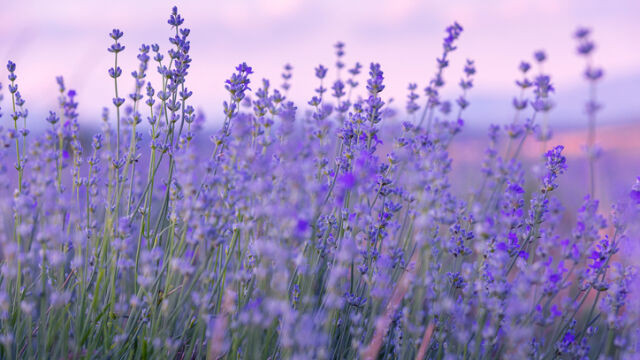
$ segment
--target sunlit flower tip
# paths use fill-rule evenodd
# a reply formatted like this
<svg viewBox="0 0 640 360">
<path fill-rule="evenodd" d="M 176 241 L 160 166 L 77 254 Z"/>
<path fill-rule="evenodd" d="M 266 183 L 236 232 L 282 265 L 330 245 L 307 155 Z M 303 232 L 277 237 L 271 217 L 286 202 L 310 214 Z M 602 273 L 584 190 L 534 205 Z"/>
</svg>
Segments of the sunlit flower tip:
<svg viewBox="0 0 640 360">
<path fill-rule="evenodd" d="M 112 39 L 116 41 L 120 39 L 123 35 L 123 32 L 118 29 L 113 29 L 111 33 L 109 35 Z"/>
</svg>

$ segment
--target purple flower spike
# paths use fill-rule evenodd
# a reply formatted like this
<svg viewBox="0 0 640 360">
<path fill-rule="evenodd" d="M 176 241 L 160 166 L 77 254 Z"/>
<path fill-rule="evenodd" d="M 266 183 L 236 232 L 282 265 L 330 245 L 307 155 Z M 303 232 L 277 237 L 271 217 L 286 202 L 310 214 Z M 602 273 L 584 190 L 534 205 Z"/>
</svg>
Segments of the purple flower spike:
<svg viewBox="0 0 640 360">
<path fill-rule="evenodd" d="M 11 73 L 15 72 L 16 66 L 16 64 L 14 62 L 10 61 L 8 61 L 7 66 L 7 70 Z"/>
</svg>

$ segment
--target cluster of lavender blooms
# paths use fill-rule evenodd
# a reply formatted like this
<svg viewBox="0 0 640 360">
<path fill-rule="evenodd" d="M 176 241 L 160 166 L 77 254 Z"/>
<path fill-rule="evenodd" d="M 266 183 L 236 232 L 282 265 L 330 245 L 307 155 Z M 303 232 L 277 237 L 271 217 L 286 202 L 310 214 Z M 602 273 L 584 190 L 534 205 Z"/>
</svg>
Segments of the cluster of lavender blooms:
<svg viewBox="0 0 640 360">
<path fill-rule="evenodd" d="M 111 107 L 104 110 L 102 131 L 86 142 L 79 128 L 76 93 L 59 77 L 58 107 L 50 112 L 46 132 L 29 136 L 29 115 L 20 91 L 17 65 L 8 62 L 9 100 L 1 105 L 10 118 L 0 131 L 2 189 L 0 239 L 0 358 L 217 359 L 588 359 L 607 358 L 638 359 L 640 335 L 636 269 L 629 257 L 640 232 L 640 179 L 606 217 L 589 190 L 570 230 L 561 225 L 566 212 L 557 197 L 559 179 L 568 165 L 561 146 L 550 147 L 539 157 L 543 169 L 534 183 L 525 180 L 525 169 L 519 158 L 525 138 L 552 139 L 538 120 L 553 108 L 551 78 L 541 70 L 545 52 L 536 52 L 537 73 L 527 61 L 520 64 L 519 94 L 513 101 L 515 115 L 510 125 L 489 127 L 489 145 L 471 193 L 455 194 L 448 179 L 453 165 L 447 149 L 463 126 L 476 69 L 473 60 L 465 61 L 458 99 L 446 101 L 441 96 L 450 57 L 463 30 L 457 23 L 447 28 L 441 56 L 420 100 L 417 83 L 410 84 L 404 123 L 383 98 L 385 87 L 382 66 L 372 63 L 366 76 L 359 63 L 347 69 L 344 43 L 336 44 L 336 79 L 331 83 L 322 64 L 314 70 L 319 83 L 304 112 L 288 99 L 294 67 L 285 66 L 280 89 L 265 79 L 252 87 L 252 67 L 241 63 L 224 85 L 230 97 L 224 102 L 224 122 L 206 144 L 198 141 L 205 117 L 189 102 L 190 32 L 175 7 L 168 21 L 171 28 L 170 49 L 164 54 L 158 45 L 140 45 L 132 93 L 123 96 L 118 58 L 127 53 L 119 29 L 110 33 L 114 66 L 107 71 L 116 88 Z M 577 32 L 581 55 L 592 53 L 587 30 Z M 154 66 L 162 80 L 154 85 L 146 76 Z M 587 78 L 594 83 L 603 73 L 588 67 Z M 398 131 L 380 131 L 385 122 Z M 597 108 L 592 98 L 590 117 Z"/>
</svg>

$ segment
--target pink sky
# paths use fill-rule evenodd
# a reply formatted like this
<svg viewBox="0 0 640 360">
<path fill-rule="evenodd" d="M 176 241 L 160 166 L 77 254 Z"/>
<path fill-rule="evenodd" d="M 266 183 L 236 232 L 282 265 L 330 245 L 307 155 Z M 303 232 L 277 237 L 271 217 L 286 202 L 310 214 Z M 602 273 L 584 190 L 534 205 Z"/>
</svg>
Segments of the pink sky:
<svg viewBox="0 0 640 360">
<path fill-rule="evenodd" d="M 111 1 L 14 1 L 3 4 L 0 16 L 0 60 L 4 63 L 10 59 L 17 63 L 21 91 L 35 116 L 56 105 L 55 75 L 63 75 L 68 85 L 78 91 L 81 117 L 89 122 L 99 117 L 101 106 L 110 104 L 113 90 L 107 71 L 114 58 L 106 50 L 111 41 L 107 35 L 114 26 L 126 33 L 122 41 L 126 46 L 121 67 L 127 75 L 134 69 L 139 43 L 159 43 L 166 51 L 170 32 L 166 21 L 172 5 L 177 5 L 190 28 L 193 61 L 188 82 L 194 94 L 192 103 L 201 106 L 212 119 L 221 112 L 221 101 L 225 96 L 223 83 L 238 62 L 245 61 L 254 68 L 253 84 L 265 76 L 279 85 L 282 66 L 287 61 L 294 66 L 292 98 L 302 106 L 312 95 L 315 82 L 313 68 L 319 64 L 332 67 L 335 61 L 332 45 L 339 40 L 346 42 L 346 66 L 358 61 L 366 65 L 371 61 L 380 62 L 386 78 L 385 95 L 404 107 L 407 83 L 416 81 L 422 89 L 435 69 L 435 57 L 439 55 L 444 27 L 456 19 L 465 28 L 447 74 L 451 95 L 455 95 L 464 59 L 475 58 L 478 70 L 467 119 L 471 123 L 506 122 L 510 113 L 510 98 L 517 93 L 513 81 L 517 75 L 517 66 L 521 59 L 530 59 L 534 50 L 545 49 L 550 56 L 544 70 L 551 74 L 557 89 L 558 108 L 551 115 L 552 121 L 582 122 L 582 103 L 587 93 L 581 75 L 584 63 L 575 53 L 573 31 L 580 25 L 592 28 L 597 46 L 594 60 L 605 68 L 606 76 L 600 91 L 605 107 L 601 117 L 601 123 L 636 119 L 640 117 L 640 103 L 636 99 L 640 91 L 640 21 L 640 2 L 631 0 L 612 3 L 599 0 L 575 1 L 540 0 L 449 1 L 378 0 L 338 1 L 252 0 L 206 1 Z M 128 75 L 124 84 L 128 91 L 133 84 Z M 6 83 L 6 72 L 3 67 L 2 83 Z"/>
</svg>

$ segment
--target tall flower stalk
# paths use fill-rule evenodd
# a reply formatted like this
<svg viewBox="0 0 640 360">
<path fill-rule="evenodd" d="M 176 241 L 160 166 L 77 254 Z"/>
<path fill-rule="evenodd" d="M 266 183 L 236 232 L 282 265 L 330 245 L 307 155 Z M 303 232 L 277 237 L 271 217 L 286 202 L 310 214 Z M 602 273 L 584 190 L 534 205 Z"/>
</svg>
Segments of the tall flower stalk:
<svg viewBox="0 0 640 360">
<path fill-rule="evenodd" d="M 585 110 L 588 120 L 587 131 L 586 150 L 589 166 L 589 194 L 595 196 L 596 185 L 595 164 L 600 152 L 596 145 L 596 116 L 602 106 L 597 99 L 597 84 L 604 74 L 603 70 L 593 64 L 593 52 L 595 48 L 594 42 L 590 39 L 591 31 L 586 28 L 580 28 L 573 34 L 578 42 L 577 53 L 586 59 L 586 68 L 583 75 L 589 84 L 589 98 L 585 105 Z"/>
</svg>

